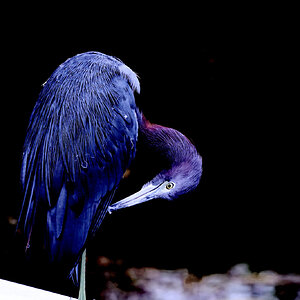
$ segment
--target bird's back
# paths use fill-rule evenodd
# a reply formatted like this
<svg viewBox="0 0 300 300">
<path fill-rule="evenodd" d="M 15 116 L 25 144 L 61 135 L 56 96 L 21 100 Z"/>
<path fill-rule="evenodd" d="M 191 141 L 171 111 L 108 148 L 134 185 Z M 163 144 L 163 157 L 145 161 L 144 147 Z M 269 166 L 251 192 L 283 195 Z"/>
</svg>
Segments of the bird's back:
<svg viewBox="0 0 300 300">
<path fill-rule="evenodd" d="M 30 121 L 24 147 L 21 180 L 24 191 L 23 205 L 19 221 L 19 228 L 23 228 L 26 239 L 27 252 L 34 256 L 35 249 L 46 248 L 50 261 L 62 263 L 69 272 L 76 263 L 87 241 L 95 232 L 100 225 L 123 174 L 135 155 L 138 127 L 135 109 L 134 90 L 139 91 L 139 84 L 135 74 L 118 59 L 96 52 L 88 52 L 72 57 L 58 67 L 44 85 L 33 111 Z"/>
</svg>

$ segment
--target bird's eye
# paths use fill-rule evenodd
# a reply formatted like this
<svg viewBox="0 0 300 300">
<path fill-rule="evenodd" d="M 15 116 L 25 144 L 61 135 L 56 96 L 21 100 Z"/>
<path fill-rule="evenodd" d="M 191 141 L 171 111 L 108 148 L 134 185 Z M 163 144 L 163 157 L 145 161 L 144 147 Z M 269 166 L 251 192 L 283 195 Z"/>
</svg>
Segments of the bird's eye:
<svg viewBox="0 0 300 300">
<path fill-rule="evenodd" d="M 172 182 L 168 182 L 166 185 L 166 189 L 170 190 L 170 189 L 174 188 L 175 184 Z"/>
</svg>

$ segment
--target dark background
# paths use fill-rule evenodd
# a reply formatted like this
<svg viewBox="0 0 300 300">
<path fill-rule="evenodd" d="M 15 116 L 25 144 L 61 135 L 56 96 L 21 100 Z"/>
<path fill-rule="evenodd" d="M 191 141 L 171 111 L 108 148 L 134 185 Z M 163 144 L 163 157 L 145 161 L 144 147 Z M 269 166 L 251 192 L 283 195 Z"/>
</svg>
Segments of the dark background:
<svg viewBox="0 0 300 300">
<path fill-rule="evenodd" d="M 151 266 L 168 269 L 187 268 L 198 276 L 227 270 L 236 263 L 245 262 L 255 271 L 270 269 L 284 273 L 299 273 L 299 226 L 297 202 L 299 198 L 296 161 L 296 98 L 291 94 L 293 59 L 290 50 L 289 38 L 290 28 L 283 20 L 285 12 L 253 7 L 212 7 L 144 7 L 143 12 L 133 10 L 130 15 L 118 6 L 113 9 L 89 7 L 75 12 L 59 7 L 43 8 L 35 13 L 13 12 L 3 28 L 1 52 L 1 126 L 2 174 L 1 218 L 0 277 L 22 282 L 30 273 L 22 263 L 17 244 L 13 240 L 15 226 L 10 221 L 17 218 L 22 199 L 19 178 L 23 144 L 30 115 L 42 85 L 61 62 L 78 53 L 93 50 L 118 57 L 139 75 L 142 93 L 136 96 L 136 102 L 151 122 L 178 129 L 193 141 L 203 158 L 203 174 L 198 190 L 173 202 L 157 200 L 107 216 L 89 253 L 91 258 L 99 255 L 122 259 L 132 266 Z M 154 174 L 155 162 L 139 153 L 131 171 L 131 176 L 122 183 L 114 200 L 120 199 L 137 190 Z"/>
</svg>

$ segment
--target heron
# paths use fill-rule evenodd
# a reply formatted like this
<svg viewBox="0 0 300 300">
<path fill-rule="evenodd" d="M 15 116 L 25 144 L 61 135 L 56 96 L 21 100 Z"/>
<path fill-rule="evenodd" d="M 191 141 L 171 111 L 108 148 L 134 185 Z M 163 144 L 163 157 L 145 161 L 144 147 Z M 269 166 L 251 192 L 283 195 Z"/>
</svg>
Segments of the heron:
<svg viewBox="0 0 300 300">
<path fill-rule="evenodd" d="M 151 123 L 136 105 L 134 92 L 140 93 L 140 85 L 137 75 L 118 58 L 95 51 L 90 51 L 73 56 L 60 65 L 43 85 L 30 118 L 24 145 L 21 170 L 21 182 L 23 189 L 23 200 L 18 225 L 24 236 L 24 246 L 27 256 L 33 256 L 41 249 L 46 249 L 48 261 L 62 266 L 66 276 L 79 278 L 78 268 L 81 264 L 80 290 L 84 290 L 85 256 L 85 249 L 93 238 L 107 213 L 142 203 L 156 198 L 172 200 L 196 188 L 199 183 L 202 172 L 202 159 L 195 146 L 186 136 L 174 129 Z M 162 158 L 166 163 L 163 169 L 137 192 L 122 200 L 112 203 L 115 192 L 121 182 L 124 172 L 128 169 L 135 157 L 138 140 Z M 83 294 L 79 292 L 79 297 L 84 298 Z"/>
</svg>

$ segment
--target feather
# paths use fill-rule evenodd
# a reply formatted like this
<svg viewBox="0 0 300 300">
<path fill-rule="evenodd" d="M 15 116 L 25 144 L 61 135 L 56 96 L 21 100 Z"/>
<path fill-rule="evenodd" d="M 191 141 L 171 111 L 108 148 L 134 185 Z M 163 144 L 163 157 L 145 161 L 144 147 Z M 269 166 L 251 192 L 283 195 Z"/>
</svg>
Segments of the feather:
<svg viewBox="0 0 300 300">
<path fill-rule="evenodd" d="M 55 206 L 56 214 L 55 212 L 56 224 L 56 238 L 59 239 L 61 235 L 63 230 L 64 220 L 66 215 L 67 201 L 66 202 L 67 196 L 67 192 L 65 184 L 64 184 L 61 190 L 60 194 L 58 198 L 57 205 Z"/>
<path fill-rule="evenodd" d="M 33 247 L 42 249 L 45 245 L 49 255 L 49 260 L 63 265 L 67 273 L 75 266 L 86 244 L 99 228 L 123 174 L 135 155 L 135 148 L 138 132 L 138 124 L 135 111 L 134 89 L 139 92 L 140 88 L 136 74 L 119 60 L 98 52 L 87 52 L 75 56 L 67 60 L 58 67 L 44 84 L 30 119 L 25 142 L 21 175 L 24 193 L 23 203 L 18 226 L 23 229 L 27 239 Z M 38 233 L 44 237 L 38 238 Z"/>
<path fill-rule="evenodd" d="M 119 70 L 121 74 L 122 75 L 126 78 L 128 79 L 131 84 L 132 88 L 138 92 L 136 93 L 140 93 L 140 85 L 137 76 L 129 67 L 124 64 L 123 63 L 120 67 L 119 65 Z"/>
</svg>

